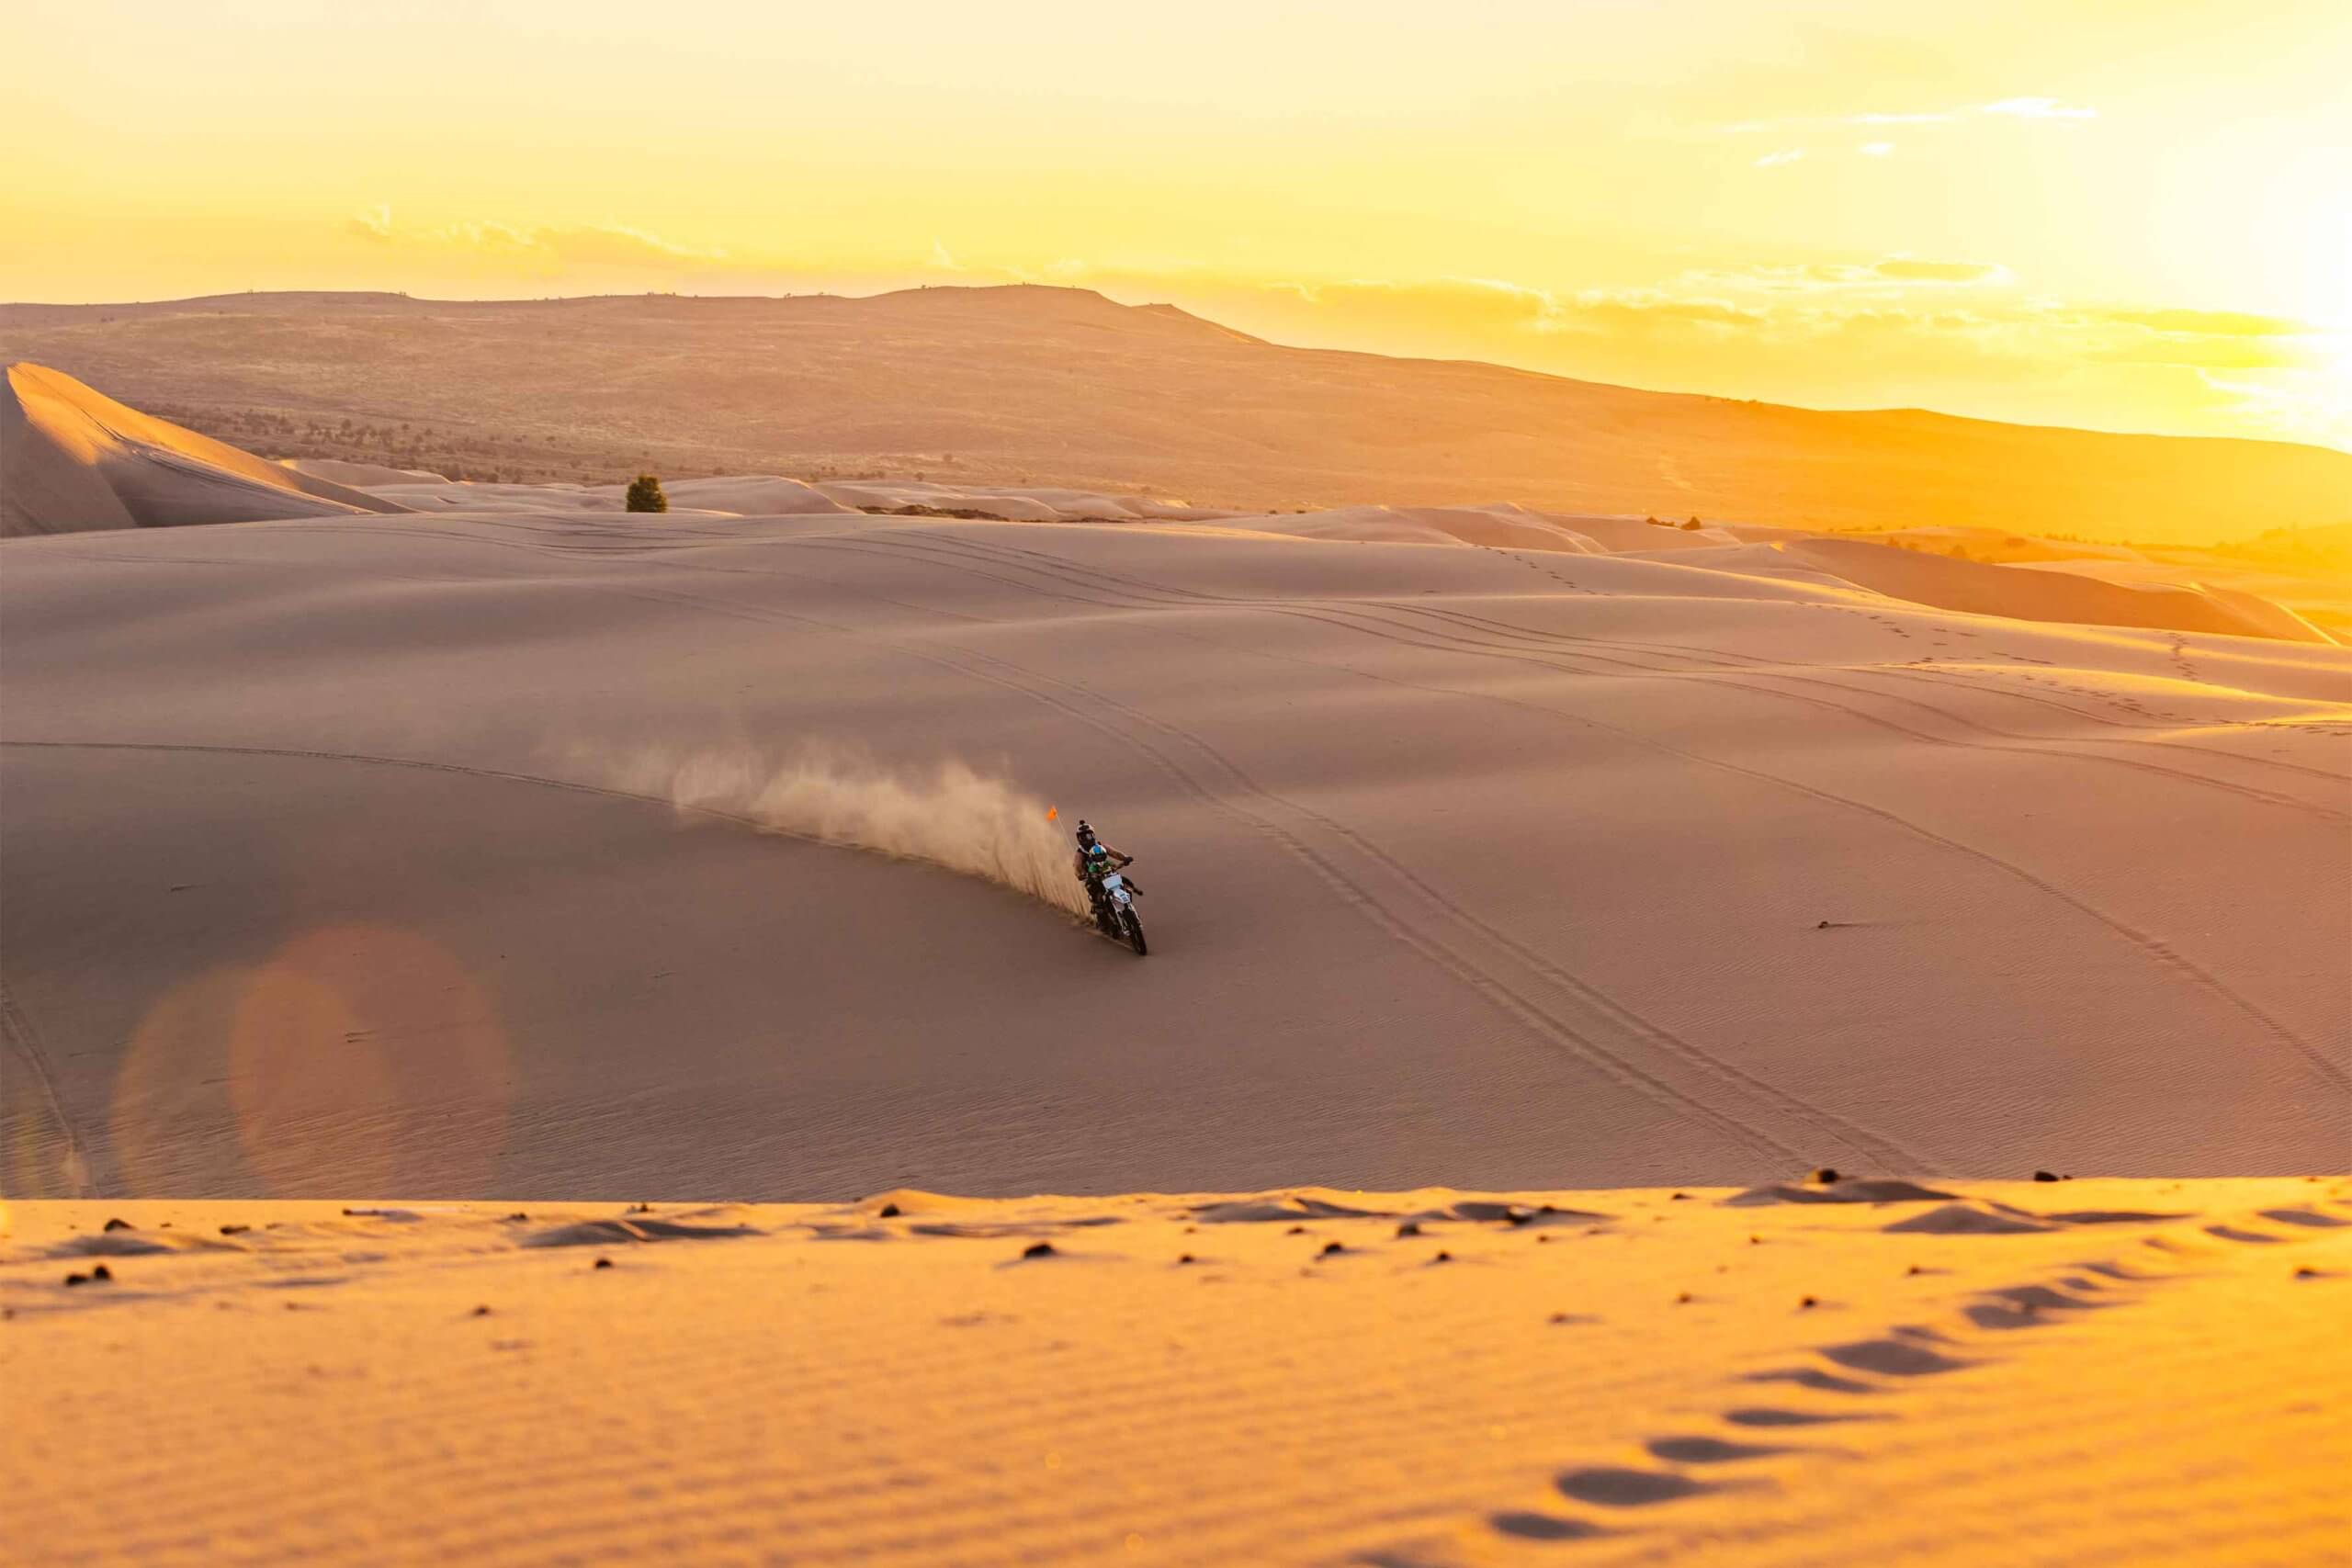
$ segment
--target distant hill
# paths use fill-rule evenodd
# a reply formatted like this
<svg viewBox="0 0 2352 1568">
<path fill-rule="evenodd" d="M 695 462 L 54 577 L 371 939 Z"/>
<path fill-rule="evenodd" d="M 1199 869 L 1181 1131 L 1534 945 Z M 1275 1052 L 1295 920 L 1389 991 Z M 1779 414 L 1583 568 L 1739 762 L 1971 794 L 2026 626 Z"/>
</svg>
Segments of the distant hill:
<svg viewBox="0 0 2352 1568">
<path fill-rule="evenodd" d="M 406 508 L 313 475 L 300 473 L 119 403 L 66 375 L 31 364 L 17 364 L 0 380 L 0 536 L 307 516 L 335 513 L 398 513 Z"/>
<path fill-rule="evenodd" d="M 643 465 L 672 476 L 760 472 L 822 479 L 882 475 L 1127 491 L 1254 510 L 1364 502 L 1417 505 L 1501 499 L 1563 512 L 1652 513 L 1826 528 L 1965 526 L 2160 543 L 2237 540 L 2284 525 L 2352 522 L 2352 455 L 2282 443 L 2112 434 L 1976 421 L 1915 411 L 1825 412 L 1583 382 L 1480 364 L 1277 346 L 1165 306 L 1125 307 L 1087 290 L 1023 287 L 912 290 L 865 299 L 615 297 L 516 302 L 443 302 L 384 294 L 254 294 L 129 306 L 0 306 L 0 360 L 36 359 L 182 423 L 272 457 L 334 459 L 509 480 L 608 480 Z"/>
</svg>

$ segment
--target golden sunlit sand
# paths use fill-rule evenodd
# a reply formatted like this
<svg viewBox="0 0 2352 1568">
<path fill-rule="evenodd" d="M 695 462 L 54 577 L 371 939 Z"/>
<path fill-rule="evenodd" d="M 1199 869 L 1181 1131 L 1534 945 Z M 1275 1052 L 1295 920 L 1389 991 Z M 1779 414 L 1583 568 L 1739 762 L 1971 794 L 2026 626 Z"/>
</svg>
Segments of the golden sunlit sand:
<svg viewBox="0 0 2352 1568">
<path fill-rule="evenodd" d="M 1587 0 L 1571 5 L 861 6 L 90 1 L 0 9 L 0 1567 L 681 1568 L 2352 1568 L 2352 7 L 2322 0 Z"/>
<path fill-rule="evenodd" d="M 1721 570 L 1640 553 L 1285 537 L 1222 525 L 1017 523 L 841 513 L 752 518 L 555 509 L 120 530 L 7 544 L 5 713 L 13 1190 L 21 1195 L 253 1195 L 843 1197 L 899 1183 L 981 1191 L 1248 1189 L 1309 1178 L 1395 1187 L 1440 1167 L 1481 1188 L 1745 1180 L 1822 1161 L 1895 1173 L 2290 1174 L 2342 1168 L 2352 1142 L 2346 745 L 2352 653 L 2330 642 L 2029 621 L 1926 609 L 1738 546 Z M 1072 926 L 1056 805 L 1140 854 L 1148 961 Z"/>
<path fill-rule="evenodd" d="M 21 1419 L 0 1424 L 11 1551 L 26 1562 L 1387 1564 L 1391 1568 L 1516 1563 L 2327 1564 L 2352 1540 L 2346 1292 L 2352 1292 L 2352 1182 L 2274 1180 L 1907 1183 L 1794 1179 L 1746 1192 L 1694 1189 L 1473 1195 L 1441 1190 L 973 1201 L 892 1190 L 844 1206 L 434 1205 L 128 1201 L 18 1203 L 0 1247 L 0 1376 Z"/>
<path fill-rule="evenodd" d="M 624 513 L 617 487 L 466 485 L 398 469 L 276 468 L 20 367 L 10 469 L 118 496 L 129 525 L 7 544 L 0 767 L 7 786 L 0 1465 L 27 1561 L 1494 1563 L 2322 1562 L 2343 1539 L 2352 1211 L 2352 1146 L 2347 650 L 2275 601 L 2153 578 L 2148 556 L 2002 535 L 1863 539 L 1487 505 L 1234 513 L 1080 489 L 752 477 L 678 481 L 668 515 Z M 1148 960 L 1078 925 L 1065 827 L 1082 809 L 1143 856 Z M 314 504 L 294 484 L 368 485 L 330 515 L 161 529 L 192 509 Z M 1441 1170 L 1502 1194 L 1303 1190 L 1162 1199 L 1317 1178 L 1379 1190 Z M 1123 1193 L 1094 1198 L 945 1199 L 914 1189 Z M 1796 1178 L 1823 1160 L 1890 1179 Z"/>
</svg>

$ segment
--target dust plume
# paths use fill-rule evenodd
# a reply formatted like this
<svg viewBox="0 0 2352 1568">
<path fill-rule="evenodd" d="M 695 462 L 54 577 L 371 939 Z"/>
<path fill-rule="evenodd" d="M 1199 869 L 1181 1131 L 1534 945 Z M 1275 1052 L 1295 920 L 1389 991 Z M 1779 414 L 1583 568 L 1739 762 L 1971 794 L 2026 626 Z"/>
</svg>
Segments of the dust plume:
<svg viewBox="0 0 2352 1568">
<path fill-rule="evenodd" d="M 644 750 L 596 759 L 597 771 L 616 788 L 668 799 L 684 817 L 726 817 L 766 831 L 929 863 L 1000 884 L 1075 915 L 1087 914 L 1084 896 L 1072 874 L 1070 842 L 1059 826 L 1047 819 L 1048 804 L 1003 777 L 985 774 L 953 758 L 927 770 L 898 770 L 821 748 L 809 748 L 781 761 L 750 750 Z"/>
</svg>

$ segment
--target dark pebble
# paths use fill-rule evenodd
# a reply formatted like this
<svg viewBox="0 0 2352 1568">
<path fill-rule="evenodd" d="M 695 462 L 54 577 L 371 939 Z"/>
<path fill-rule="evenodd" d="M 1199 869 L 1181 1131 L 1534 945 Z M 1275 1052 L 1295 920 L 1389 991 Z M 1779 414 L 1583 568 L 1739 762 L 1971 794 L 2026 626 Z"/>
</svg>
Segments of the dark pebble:
<svg viewBox="0 0 2352 1568">
<path fill-rule="evenodd" d="M 1326 1244 L 1318 1256 L 1329 1257 L 1343 1253 L 1346 1249 L 1339 1241 L 1332 1241 Z"/>
<path fill-rule="evenodd" d="M 120 1230 L 128 1230 L 135 1228 L 128 1222 L 117 1217 L 109 1217 L 101 1229 L 105 1232 L 110 1233 Z"/>
<path fill-rule="evenodd" d="M 1057 1250 L 1049 1241 L 1039 1241 L 1031 1245 L 1023 1250 L 1022 1257 L 1025 1259 L 1043 1258 L 1057 1256 Z"/>
<path fill-rule="evenodd" d="M 475 1317 L 484 1317 L 492 1314 L 492 1308 L 486 1304 L 481 1304 L 473 1309 L 471 1315 Z"/>
<path fill-rule="evenodd" d="M 1689 1194 L 1679 1190 L 1672 1193 L 1669 1201 L 1689 1201 Z"/>
<path fill-rule="evenodd" d="M 232 1235 L 247 1232 L 251 1227 L 246 1224 L 231 1223 L 222 1224 L 218 1228 L 221 1235 Z"/>
<path fill-rule="evenodd" d="M 2032 1179 L 2037 1182 L 2054 1182 L 2061 1179 L 2056 1174 L 2047 1170 L 2038 1169 L 2033 1172 Z"/>
<path fill-rule="evenodd" d="M 594 1269 L 607 1269 L 614 1266 L 611 1259 L 607 1258 L 599 1257 L 594 1261 L 593 1266 Z"/>
<path fill-rule="evenodd" d="M 1302 1235 L 1306 1234 L 1306 1228 L 1302 1224 L 1295 1224 L 1285 1233 L 1289 1235 Z"/>
<path fill-rule="evenodd" d="M 515 1212 L 505 1216 L 508 1223 L 517 1223 L 527 1222 L 528 1216 L 525 1212 Z"/>
<path fill-rule="evenodd" d="M 894 1202 L 885 1204 L 878 1212 L 878 1216 L 882 1218 L 888 1218 L 899 1217 L 901 1212 L 899 1205 Z"/>
<path fill-rule="evenodd" d="M 1194 1255 L 1188 1253 L 1181 1254 L 1177 1261 L 1181 1265 L 1191 1265 L 1195 1261 Z"/>
<path fill-rule="evenodd" d="M 1817 1298 L 1812 1295 L 1802 1296 L 1799 1305 L 1801 1310 L 1815 1308 L 1818 1303 Z"/>
<path fill-rule="evenodd" d="M 81 1286 L 90 1281 L 88 1276 L 81 1273 L 70 1273 L 64 1278 L 63 1284 L 69 1288 Z"/>
<path fill-rule="evenodd" d="M 1417 1236 L 1422 1234 L 1420 1225 L 1417 1222 L 1408 1221 L 1397 1225 L 1396 1235 L 1399 1237 Z"/>
<path fill-rule="evenodd" d="M 1824 1167 L 1813 1171 L 1811 1179 L 1815 1183 L 1824 1186 L 1834 1184 L 1841 1179 L 1841 1175 L 1835 1168 Z"/>
<path fill-rule="evenodd" d="M 1675 1300 L 1677 1304 L 1689 1304 L 1693 1299 L 1690 1293 L 1687 1292 L 1678 1292 Z"/>
<path fill-rule="evenodd" d="M 1432 1261 L 1438 1263 L 1447 1263 L 1453 1260 L 1450 1251 L 1440 1250 L 1435 1256 Z"/>
<path fill-rule="evenodd" d="M 93 1282 L 111 1282 L 114 1277 L 108 1266 L 105 1264 L 99 1264 L 91 1270 L 90 1278 Z"/>
</svg>

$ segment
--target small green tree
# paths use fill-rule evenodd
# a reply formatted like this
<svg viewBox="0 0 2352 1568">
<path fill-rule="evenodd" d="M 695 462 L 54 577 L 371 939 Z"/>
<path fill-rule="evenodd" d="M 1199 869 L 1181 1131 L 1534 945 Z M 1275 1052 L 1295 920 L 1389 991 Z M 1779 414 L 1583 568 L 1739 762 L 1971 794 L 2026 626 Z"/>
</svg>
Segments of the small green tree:
<svg viewBox="0 0 2352 1568">
<path fill-rule="evenodd" d="M 639 473 L 628 486 L 626 496 L 626 511 L 632 513 L 667 513 L 668 503 L 658 476 L 649 473 Z"/>
</svg>

